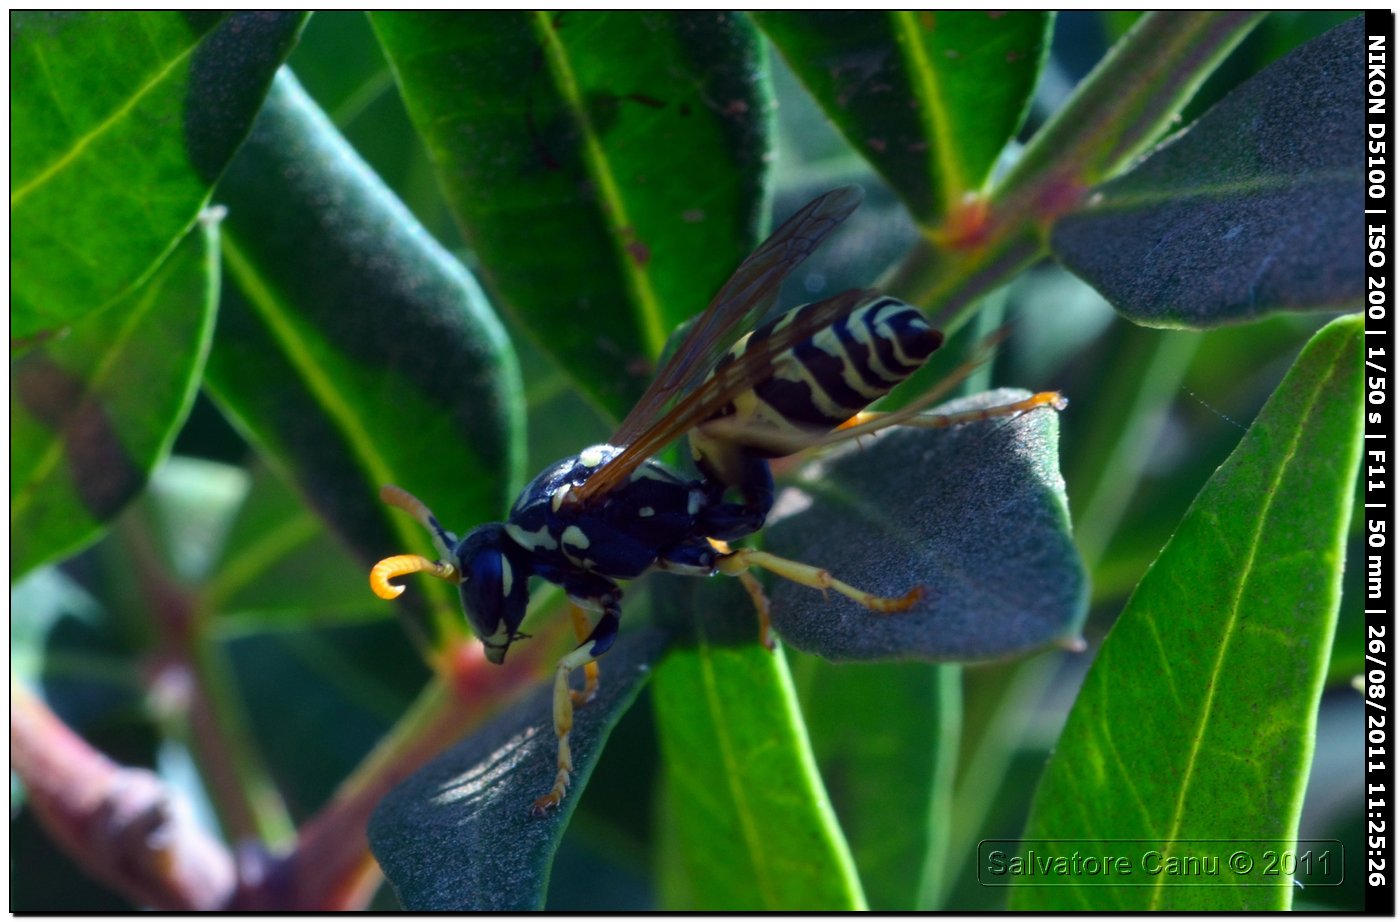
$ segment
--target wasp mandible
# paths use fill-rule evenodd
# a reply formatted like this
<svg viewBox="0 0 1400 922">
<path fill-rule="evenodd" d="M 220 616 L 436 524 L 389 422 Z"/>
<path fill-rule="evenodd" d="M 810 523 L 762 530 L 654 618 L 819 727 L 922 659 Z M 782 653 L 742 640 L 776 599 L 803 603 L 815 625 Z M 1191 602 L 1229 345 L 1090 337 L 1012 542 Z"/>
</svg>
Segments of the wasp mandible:
<svg viewBox="0 0 1400 922">
<path fill-rule="evenodd" d="M 384 599 L 396 598 L 404 589 L 388 580 L 418 571 L 457 583 L 466 614 L 490 661 L 501 664 L 525 616 L 532 576 L 560 585 L 575 606 L 602 613 L 592 628 L 577 609 L 573 609 L 580 645 L 558 661 L 552 713 L 558 744 L 556 777 L 551 789 L 532 804 L 537 814 L 560 804 L 573 766 L 568 740 L 575 702 L 587 701 L 598 680 L 594 661 L 611 647 L 618 630 L 623 593 L 618 583 L 654 570 L 701 576 L 723 573 L 741 578 L 757 606 L 761 638 L 768 644 L 767 602 L 750 569 L 756 567 L 816 589 L 836 591 L 877 612 L 899 612 L 915 606 L 924 591 L 917 585 L 901 597 L 880 597 L 833 578 L 825 569 L 726 543 L 760 530 L 775 501 L 769 460 L 895 425 L 943 426 L 1064 403 L 1057 393 L 1041 393 L 1018 403 L 957 417 L 916 415 L 927 401 L 917 401 L 897 413 L 871 414 L 864 409 L 919 369 L 944 340 L 916 307 L 870 290 L 853 290 L 795 308 L 754 326 L 773 307 L 783 280 L 864 200 L 860 187 L 848 186 L 826 193 L 798 210 L 743 262 L 701 315 L 608 442 L 588 448 L 547 468 L 522 491 L 505 522 L 480 525 L 461 539 L 446 531 L 424 504 L 396 486 L 381 490 L 383 501 L 408 512 L 431 532 L 439 560 L 403 554 L 382 560 L 370 571 L 371 588 Z M 652 457 L 685 434 L 699 477 L 686 477 Z M 570 674 L 587 666 L 584 691 L 571 690 Z"/>
</svg>

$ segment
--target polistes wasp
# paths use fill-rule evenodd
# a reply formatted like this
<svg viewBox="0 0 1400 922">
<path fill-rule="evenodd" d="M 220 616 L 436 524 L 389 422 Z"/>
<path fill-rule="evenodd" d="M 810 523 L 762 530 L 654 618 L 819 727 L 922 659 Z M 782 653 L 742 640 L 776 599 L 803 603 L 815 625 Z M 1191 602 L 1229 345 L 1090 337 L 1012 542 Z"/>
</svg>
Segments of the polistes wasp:
<svg viewBox="0 0 1400 922">
<path fill-rule="evenodd" d="M 580 645 L 558 662 L 552 712 L 558 743 L 557 772 L 552 788 L 532 804 L 538 814 L 561 803 L 573 766 L 568 739 L 575 704 L 589 700 L 597 683 L 596 659 L 612 645 L 620 623 L 622 591 L 618 583 L 654 570 L 705 577 L 719 573 L 740 577 L 757 605 L 762 641 L 769 643 L 766 600 L 750 568 L 761 568 L 798 583 L 843 594 L 875 612 L 899 612 L 913 607 L 924 594 L 919 585 L 898 597 L 880 597 L 834 578 L 825 569 L 726 543 L 760 530 L 775 501 L 770 459 L 897 425 L 942 426 L 1064 404 L 1057 393 L 1042 393 L 1020 402 L 957 417 L 916 415 L 927 401 L 917 401 L 896 413 L 870 414 L 864 409 L 921 367 L 944 339 L 916 307 L 870 290 L 852 290 L 790 310 L 753 327 L 773 307 L 783 280 L 864 200 L 860 187 L 848 186 L 826 193 L 801 208 L 744 261 L 703 312 L 607 443 L 594 445 L 547 468 L 523 490 L 505 522 L 480 525 L 461 539 L 445 530 L 424 504 L 396 486 L 381 490 L 383 501 L 408 512 L 431 532 L 439 560 L 404 554 L 379 561 L 369 576 L 375 594 L 391 600 L 404 590 L 388 581 L 417 571 L 458 583 L 465 612 L 490 661 L 501 664 L 525 617 L 531 576 L 561 585 L 571 602 Z M 655 460 L 654 455 L 687 434 L 698 477 L 687 477 Z M 587 666 L 584 691 L 571 690 L 570 674 Z M 602 612 L 591 628 L 579 608 Z"/>
</svg>

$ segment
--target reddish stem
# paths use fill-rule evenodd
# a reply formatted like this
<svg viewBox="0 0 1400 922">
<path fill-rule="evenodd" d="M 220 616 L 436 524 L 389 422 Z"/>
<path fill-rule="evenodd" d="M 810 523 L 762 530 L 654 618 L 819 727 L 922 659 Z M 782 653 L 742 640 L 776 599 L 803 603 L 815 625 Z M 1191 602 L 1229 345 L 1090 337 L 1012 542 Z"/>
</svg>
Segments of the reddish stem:
<svg viewBox="0 0 1400 922">
<path fill-rule="evenodd" d="M 372 811 L 393 787 L 534 685 L 538 677 L 544 650 L 553 649 L 549 642 L 530 644 L 500 667 L 486 662 L 479 644 L 472 640 L 457 646 L 442 658 L 438 673 L 415 715 L 402 723 L 340 788 L 328 806 L 301 827 L 295 852 L 285 861 L 288 892 L 280 908 L 319 911 L 364 908 L 380 881 L 380 871 L 369 850 L 366 828 Z"/>
<path fill-rule="evenodd" d="M 189 805 L 150 771 L 118 766 L 67 727 L 41 700 L 19 684 L 11 684 L 11 768 L 24 782 L 30 806 L 45 829 L 86 871 L 138 905 L 171 910 L 206 910 L 228 906 L 235 888 L 235 865 L 227 849 L 196 824 Z"/>
</svg>

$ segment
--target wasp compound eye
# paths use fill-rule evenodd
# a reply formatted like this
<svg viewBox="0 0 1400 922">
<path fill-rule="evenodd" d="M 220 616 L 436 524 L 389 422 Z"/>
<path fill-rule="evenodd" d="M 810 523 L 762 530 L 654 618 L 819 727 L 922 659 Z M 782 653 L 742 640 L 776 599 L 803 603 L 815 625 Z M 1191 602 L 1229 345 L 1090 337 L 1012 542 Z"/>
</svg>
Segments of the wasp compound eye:
<svg viewBox="0 0 1400 922">
<path fill-rule="evenodd" d="M 527 606 L 528 561 L 522 560 L 498 523 L 476 529 L 465 537 L 455 552 L 463 578 L 460 584 L 461 598 L 471 626 L 484 645 L 487 658 L 494 663 L 501 663 L 510 644 L 516 637 Z"/>
</svg>

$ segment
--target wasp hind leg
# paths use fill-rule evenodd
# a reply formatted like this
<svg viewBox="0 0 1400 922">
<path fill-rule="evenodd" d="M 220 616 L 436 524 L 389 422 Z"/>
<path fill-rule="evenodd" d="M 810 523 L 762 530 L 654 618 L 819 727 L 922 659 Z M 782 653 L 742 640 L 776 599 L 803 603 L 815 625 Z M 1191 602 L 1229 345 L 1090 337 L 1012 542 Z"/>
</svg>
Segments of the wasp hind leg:
<svg viewBox="0 0 1400 922">
<path fill-rule="evenodd" d="M 834 434 L 837 439 L 843 440 L 895 425 L 920 428 L 946 428 L 967 423 L 1005 417 L 1015 417 L 1032 410 L 1048 407 L 1058 411 L 1065 409 L 1069 402 L 1059 392 L 1047 391 L 1037 393 L 1021 401 L 953 414 L 905 413 L 901 411 L 890 413 L 862 411 L 841 425 Z"/>
<path fill-rule="evenodd" d="M 585 594 L 573 591 L 584 587 L 564 584 L 572 604 L 571 616 L 577 634 L 582 634 L 588 622 L 579 609 L 580 604 L 602 608 L 603 615 L 577 648 L 562 658 L 557 665 L 553 693 L 553 723 L 557 739 L 556 777 L 549 791 L 534 801 L 530 812 L 541 817 L 561 802 L 567 790 L 573 767 L 569 736 L 573 726 L 574 703 L 589 700 L 596 689 L 597 677 L 596 658 L 608 650 L 616 638 L 619 626 L 621 592 L 613 583 L 597 578 L 599 586 L 589 585 L 592 592 Z M 568 682 L 573 669 L 585 668 L 584 698 L 580 701 Z M 594 667 L 591 676 L 587 673 L 590 666 Z M 607 589 L 600 588 L 605 582 Z"/>
</svg>

